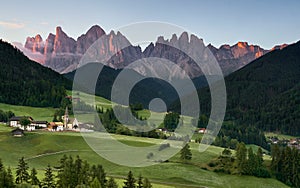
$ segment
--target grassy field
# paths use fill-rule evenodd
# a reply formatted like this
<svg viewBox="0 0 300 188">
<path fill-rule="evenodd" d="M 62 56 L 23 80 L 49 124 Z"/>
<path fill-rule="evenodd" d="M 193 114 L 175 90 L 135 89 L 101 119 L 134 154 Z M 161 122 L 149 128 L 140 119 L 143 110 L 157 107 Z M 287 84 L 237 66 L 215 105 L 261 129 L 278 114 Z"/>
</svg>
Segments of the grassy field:
<svg viewBox="0 0 300 188">
<path fill-rule="evenodd" d="M 295 136 L 285 135 L 284 134 L 280 134 L 269 132 L 265 132 L 265 136 L 268 137 L 276 137 L 280 140 L 288 140 L 296 138 Z"/>
<path fill-rule="evenodd" d="M 54 108 L 42 108 L 23 106 L 12 105 L 0 103 L 0 109 L 4 111 L 9 111 L 9 110 L 15 113 L 16 116 L 29 116 L 33 117 L 34 120 L 41 120 L 52 121 L 55 110 Z"/>
<path fill-rule="evenodd" d="M 124 166 L 117 165 L 104 159 L 94 152 L 87 144 L 82 137 L 80 133 L 68 132 L 28 132 L 25 137 L 17 138 L 10 135 L 11 128 L 1 125 L 0 128 L 0 157 L 5 165 L 10 166 L 15 170 L 18 159 L 24 155 L 29 165 L 38 169 L 41 177 L 43 173 L 43 170 L 47 164 L 54 166 L 58 165 L 59 159 L 65 154 L 74 156 L 78 155 L 85 160 L 87 160 L 92 164 L 102 164 L 108 175 L 117 178 L 121 185 L 123 179 L 131 169 L 136 177 L 140 174 L 148 178 L 155 183 L 154 188 L 173 187 L 214 187 L 218 188 L 229 187 L 288 187 L 283 184 L 273 179 L 266 179 L 244 176 L 224 175 L 201 169 L 202 164 L 208 162 L 213 158 L 217 157 L 223 149 L 218 147 L 210 146 L 205 152 L 201 153 L 198 150 L 198 144 L 192 143 L 190 144 L 193 154 L 193 158 L 190 164 L 181 164 L 178 154 L 171 158 L 169 162 L 161 163 L 144 168 L 131 168 Z M 139 147 L 146 147 L 161 142 L 161 140 L 155 139 L 114 135 L 115 138 L 128 145 Z"/>
</svg>

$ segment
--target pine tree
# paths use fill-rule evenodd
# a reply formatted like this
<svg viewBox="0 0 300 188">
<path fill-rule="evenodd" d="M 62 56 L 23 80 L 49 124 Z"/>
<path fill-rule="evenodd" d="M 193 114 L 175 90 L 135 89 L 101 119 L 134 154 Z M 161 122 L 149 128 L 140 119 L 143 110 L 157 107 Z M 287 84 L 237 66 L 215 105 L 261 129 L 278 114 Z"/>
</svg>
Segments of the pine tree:
<svg viewBox="0 0 300 188">
<path fill-rule="evenodd" d="M 15 187 L 14 186 L 14 182 L 12 173 L 10 168 L 9 167 L 7 171 L 3 165 L 0 170 L 0 187 L 9 188 Z"/>
<path fill-rule="evenodd" d="M 7 172 L 6 179 L 5 177 L 6 181 L 5 182 L 6 186 L 3 186 L 8 188 L 15 187 L 14 182 L 14 178 L 10 167 L 8 167 Z"/>
<path fill-rule="evenodd" d="M 130 170 L 124 183 L 124 184 L 123 188 L 136 188 L 135 182 L 136 182 L 135 178 L 134 178 L 132 173 Z"/>
<path fill-rule="evenodd" d="M 16 183 L 19 184 L 24 183 L 28 183 L 29 179 L 28 169 L 29 169 L 28 165 L 25 161 L 23 156 L 19 161 L 19 162 L 16 173 Z"/>
<path fill-rule="evenodd" d="M 257 164 L 257 160 L 256 156 L 253 152 L 253 148 L 252 150 L 251 146 L 248 150 L 248 156 L 247 165 L 246 169 L 245 174 L 252 175 L 254 175 L 256 172 L 258 168 Z"/>
<path fill-rule="evenodd" d="M 256 158 L 257 156 L 257 164 L 259 168 L 263 167 L 263 152 L 260 146 L 257 151 Z"/>
<path fill-rule="evenodd" d="M 271 164 L 271 168 L 274 172 L 275 170 L 275 174 L 279 173 L 279 168 L 280 164 L 281 154 L 279 147 L 276 143 L 275 145 L 272 145 L 271 150 L 271 157 L 272 159 Z"/>
<path fill-rule="evenodd" d="M 37 172 L 35 168 L 32 168 L 30 176 L 30 184 L 33 185 L 40 185 L 40 182 L 38 178 L 37 177 Z"/>
<path fill-rule="evenodd" d="M 143 176 L 142 178 L 141 173 L 138 178 L 138 180 L 137 185 L 138 183 L 137 188 L 143 188 Z"/>
<path fill-rule="evenodd" d="M 43 187 L 44 188 L 55 188 L 54 174 L 53 176 L 51 165 L 50 167 L 49 163 L 45 171 L 45 178 L 44 178 L 42 183 Z"/>
<path fill-rule="evenodd" d="M 0 159 L 0 172 L 3 168 L 3 164 L 1 158 Z"/>
<path fill-rule="evenodd" d="M 90 170 L 91 172 L 90 171 L 92 179 L 97 178 L 98 178 L 99 181 L 102 187 L 105 187 L 107 181 L 106 178 L 106 174 L 102 166 L 103 165 L 93 165 Z"/>
<path fill-rule="evenodd" d="M 99 178 L 94 178 L 92 182 L 90 184 L 90 188 L 101 188 L 101 185 L 98 179 Z"/>
<path fill-rule="evenodd" d="M 236 164 L 238 172 L 238 173 L 243 174 L 245 171 L 247 164 L 247 150 L 245 145 L 242 141 L 241 143 L 239 143 L 236 149 Z"/>
<path fill-rule="evenodd" d="M 152 188 L 152 185 L 148 178 L 144 178 L 143 184 L 144 188 Z"/>
<path fill-rule="evenodd" d="M 181 149 L 180 154 L 180 159 L 183 161 L 191 160 L 192 159 L 192 155 L 191 150 L 189 144 L 187 144 Z"/>
<path fill-rule="evenodd" d="M 118 188 L 118 186 L 116 182 L 113 177 L 110 177 L 107 183 L 107 188 Z"/>
</svg>

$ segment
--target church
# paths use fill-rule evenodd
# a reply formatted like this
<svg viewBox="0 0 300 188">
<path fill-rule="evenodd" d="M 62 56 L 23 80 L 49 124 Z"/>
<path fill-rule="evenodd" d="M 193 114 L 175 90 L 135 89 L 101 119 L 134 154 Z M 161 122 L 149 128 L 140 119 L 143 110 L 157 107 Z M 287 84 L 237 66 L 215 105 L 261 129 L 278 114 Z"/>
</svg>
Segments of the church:
<svg viewBox="0 0 300 188">
<path fill-rule="evenodd" d="M 69 130 L 78 129 L 78 126 L 79 124 L 76 118 L 69 118 L 68 109 L 66 106 L 65 114 L 62 116 L 63 124 L 63 129 L 65 130 Z"/>
</svg>

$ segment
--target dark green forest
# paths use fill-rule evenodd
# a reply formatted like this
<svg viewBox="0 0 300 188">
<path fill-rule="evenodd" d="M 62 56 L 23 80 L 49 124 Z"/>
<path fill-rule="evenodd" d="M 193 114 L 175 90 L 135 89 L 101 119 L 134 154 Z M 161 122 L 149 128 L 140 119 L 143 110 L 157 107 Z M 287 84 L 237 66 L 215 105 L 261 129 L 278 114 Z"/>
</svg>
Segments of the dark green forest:
<svg viewBox="0 0 300 188">
<path fill-rule="evenodd" d="M 70 89 L 72 83 L 66 79 L 62 76 L 54 71 L 28 59 L 22 52 L 8 43 L 0 40 L 0 89 L 1 93 L 0 98 L 0 103 L 4 103 L 16 105 L 32 106 L 37 107 L 59 107 L 63 98 L 66 96 L 66 89 Z"/>
<path fill-rule="evenodd" d="M 227 94 L 227 107 L 225 117 L 225 121 L 234 122 L 235 132 L 231 127 L 228 131 L 228 126 L 224 126 L 221 131 L 221 136 L 227 136 L 232 138 L 236 138 L 248 144 L 249 142 L 240 138 L 237 134 L 252 130 L 252 134 L 262 131 L 275 131 L 280 133 L 298 136 L 300 133 L 300 85 L 300 41 L 281 50 L 274 50 L 252 62 L 241 69 L 233 73 L 225 78 Z M 200 101 L 202 115 L 209 117 L 211 108 L 211 101 L 209 87 L 198 90 Z M 180 104 L 177 100 L 169 109 L 180 112 Z"/>
</svg>

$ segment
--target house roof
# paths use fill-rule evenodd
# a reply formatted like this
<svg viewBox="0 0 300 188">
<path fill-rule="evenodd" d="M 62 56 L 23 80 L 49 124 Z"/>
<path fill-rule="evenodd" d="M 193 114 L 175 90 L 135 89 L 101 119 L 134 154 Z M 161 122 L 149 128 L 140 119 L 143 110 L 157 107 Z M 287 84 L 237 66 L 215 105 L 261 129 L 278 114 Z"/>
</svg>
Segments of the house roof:
<svg viewBox="0 0 300 188">
<path fill-rule="evenodd" d="M 46 121 L 33 121 L 33 123 L 40 124 L 48 124 L 48 122 Z"/>
<path fill-rule="evenodd" d="M 14 135 L 23 135 L 24 134 L 24 130 L 20 129 L 21 128 L 17 128 L 13 130 L 10 132 Z"/>
<path fill-rule="evenodd" d="M 77 119 L 75 118 L 69 118 L 69 122 L 67 123 L 72 124 L 74 123 L 74 121 L 77 122 Z"/>
<path fill-rule="evenodd" d="M 50 122 L 49 125 L 52 126 L 56 126 L 54 125 L 59 126 L 63 125 L 63 123 L 61 122 Z"/>
<path fill-rule="evenodd" d="M 13 116 L 15 117 L 11 117 L 10 120 L 11 121 L 19 121 L 23 118 L 25 117 L 31 120 L 32 122 L 33 118 L 29 116 Z"/>
</svg>

